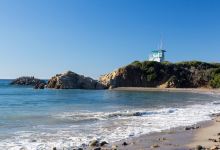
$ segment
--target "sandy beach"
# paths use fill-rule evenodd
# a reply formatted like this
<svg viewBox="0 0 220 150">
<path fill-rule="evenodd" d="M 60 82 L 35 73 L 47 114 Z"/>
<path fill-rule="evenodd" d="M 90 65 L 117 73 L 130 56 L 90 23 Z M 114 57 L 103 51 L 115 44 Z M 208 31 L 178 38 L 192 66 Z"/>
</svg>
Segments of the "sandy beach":
<svg viewBox="0 0 220 150">
<path fill-rule="evenodd" d="M 214 150 L 215 149 L 220 149 L 220 117 L 216 117 L 215 119 L 210 122 L 208 126 L 199 129 L 193 134 L 193 138 L 192 140 L 188 145 L 187 143 L 187 147 L 191 147 L 189 148 L 195 147 L 199 145 L 200 145 L 205 148 L 209 148 Z"/>
<path fill-rule="evenodd" d="M 197 150 L 204 149 L 215 150 L 220 149 L 220 119 L 219 114 L 212 114 L 212 120 L 198 123 L 192 126 L 173 128 L 175 129 L 166 130 L 162 132 L 158 133 L 154 133 L 143 135 L 139 137 L 131 137 L 128 139 L 113 143 L 109 143 L 100 149 L 135 150 L 146 150 L 150 149 L 169 150 Z M 181 92 L 206 93 L 211 93 L 216 94 L 220 93 L 220 89 L 209 89 L 205 88 L 195 89 L 179 89 L 173 88 L 169 89 L 161 88 L 153 88 L 125 87 L 116 88 L 111 90 L 122 91 L 152 91 L 177 92 Z"/>
<path fill-rule="evenodd" d="M 164 92 L 186 92 L 201 93 L 209 93 L 218 94 L 220 93 L 220 89 L 216 89 L 204 88 L 158 88 L 160 87 L 156 88 L 142 87 L 117 87 L 119 88 L 114 88 L 110 90 L 121 91 L 140 91 L 145 92 L 150 91 L 155 92 L 153 91 L 157 92 L 155 91 Z"/>
<path fill-rule="evenodd" d="M 216 150 L 220 149 L 220 118 L 218 115 L 214 115 L 214 120 L 199 123 L 192 126 L 185 127 L 181 127 L 164 131 L 159 133 L 155 133 L 143 135 L 139 137 L 133 137 L 117 142 L 108 144 L 102 147 L 91 147 L 87 149 L 90 149 L 99 150 L 99 148 L 103 150 L 149 150 L 153 149 L 164 150 L 200 150 L 204 149 L 211 150 Z"/>
</svg>

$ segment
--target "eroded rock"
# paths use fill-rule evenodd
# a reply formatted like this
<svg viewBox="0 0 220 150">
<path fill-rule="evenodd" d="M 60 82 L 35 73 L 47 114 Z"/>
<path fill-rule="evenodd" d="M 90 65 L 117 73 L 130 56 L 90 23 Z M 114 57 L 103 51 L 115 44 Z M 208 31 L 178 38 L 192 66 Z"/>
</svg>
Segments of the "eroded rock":
<svg viewBox="0 0 220 150">
<path fill-rule="evenodd" d="M 44 88 L 46 84 L 47 83 L 43 80 L 38 79 L 34 77 L 23 76 L 25 77 L 20 77 L 14 80 L 9 84 L 13 85 L 17 85 L 28 86 L 32 86 L 36 89 L 44 89 Z"/>
<path fill-rule="evenodd" d="M 106 87 L 102 84 L 96 80 L 93 79 L 89 77 L 86 77 L 82 75 L 77 74 L 71 71 L 68 71 L 62 74 L 58 74 L 53 77 L 48 81 L 47 88 L 64 89 L 105 89 Z"/>
</svg>

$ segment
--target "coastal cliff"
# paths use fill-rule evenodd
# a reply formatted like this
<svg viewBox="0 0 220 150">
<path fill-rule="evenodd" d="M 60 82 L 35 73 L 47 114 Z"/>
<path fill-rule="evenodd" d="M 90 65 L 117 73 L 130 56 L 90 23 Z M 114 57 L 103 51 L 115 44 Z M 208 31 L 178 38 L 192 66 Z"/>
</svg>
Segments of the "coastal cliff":
<svg viewBox="0 0 220 150">
<path fill-rule="evenodd" d="M 175 88 L 199 88 L 203 87 L 208 88 L 220 88 L 220 64 L 212 63 L 208 63 L 196 61 L 182 62 L 178 63 L 174 63 L 164 62 L 162 63 L 150 61 L 138 62 L 140 61 L 136 61 L 126 66 L 121 68 L 108 74 L 101 76 L 99 80 L 102 84 L 110 88 L 123 87 L 152 87 Z"/>
<path fill-rule="evenodd" d="M 62 74 L 58 74 L 54 76 L 49 80 L 47 84 L 47 88 L 64 89 L 105 89 L 106 87 L 102 84 L 98 82 L 99 81 L 93 79 L 89 77 L 86 77 L 82 75 L 77 74 L 71 71 L 68 71 Z"/>
<path fill-rule="evenodd" d="M 68 71 L 62 74 L 58 74 L 52 77 L 47 83 L 43 80 L 38 79 L 33 77 L 21 77 L 16 79 L 11 82 L 11 84 L 18 85 L 28 85 L 33 86 L 37 89 L 42 89 L 45 87 L 49 88 L 62 89 L 102 89 L 122 87 L 149 87 L 172 88 L 220 88 L 220 64 L 216 63 L 209 63 L 196 61 L 192 61 L 176 63 L 165 62 L 161 63 L 152 61 L 146 61 L 142 62 L 136 61 L 124 67 L 122 67 L 112 72 L 107 74 L 100 77 L 98 81 L 91 78 L 80 75 L 71 71 Z"/>
</svg>

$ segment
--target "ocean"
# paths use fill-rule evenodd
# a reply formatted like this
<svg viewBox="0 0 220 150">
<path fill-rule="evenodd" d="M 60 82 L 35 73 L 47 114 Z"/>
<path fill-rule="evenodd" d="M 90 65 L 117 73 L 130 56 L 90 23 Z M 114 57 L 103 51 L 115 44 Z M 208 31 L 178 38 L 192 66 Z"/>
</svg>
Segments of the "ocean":
<svg viewBox="0 0 220 150">
<path fill-rule="evenodd" d="M 51 150 L 54 146 L 58 149 L 69 149 L 76 146 L 80 146 L 87 143 L 93 139 L 104 140 L 108 142 L 113 142 L 127 138 L 164 130 L 176 127 L 191 125 L 202 121 L 211 120 L 210 114 L 220 112 L 220 95 L 212 94 L 205 94 L 177 92 L 136 92 L 104 90 L 60 90 L 50 89 L 38 90 L 28 87 L 9 85 L 10 80 L 0 80 L 0 149 L 9 150 L 17 150 L 21 149 L 34 150 Z"/>
</svg>

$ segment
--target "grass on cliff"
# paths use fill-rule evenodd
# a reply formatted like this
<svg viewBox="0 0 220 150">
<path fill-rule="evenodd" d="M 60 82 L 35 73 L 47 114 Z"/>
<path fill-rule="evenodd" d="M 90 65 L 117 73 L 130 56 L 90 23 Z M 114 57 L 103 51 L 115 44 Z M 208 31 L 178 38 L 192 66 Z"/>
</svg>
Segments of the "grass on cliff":
<svg viewBox="0 0 220 150">
<path fill-rule="evenodd" d="M 198 87 L 209 86 L 213 88 L 220 88 L 220 64 L 218 63 L 211 63 L 196 61 L 188 61 L 180 62 L 176 63 L 166 62 L 161 63 L 152 61 L 145 61 L 141 62 L 139 61 L 134 61 L 134 62 L 127 66 L 128 67 L 139 68 L 137 69 L 141 70 L 144 75 L 144 76 L 148 82 L 152 82 L 152 83 L 156 81 L 161 83 L 166 81 L 171 83 L 175 83 L 176 88 L 177 87 Z"/>
<path fill-rule="evenodd" d="M 213 69 L 212 73 L 211 74 L 210 86 L 214 88 L 220 88 L 220 67 L 216 69 Z"/>
</svg>

